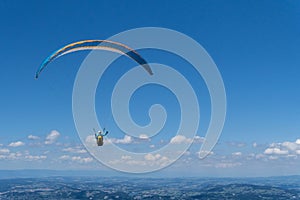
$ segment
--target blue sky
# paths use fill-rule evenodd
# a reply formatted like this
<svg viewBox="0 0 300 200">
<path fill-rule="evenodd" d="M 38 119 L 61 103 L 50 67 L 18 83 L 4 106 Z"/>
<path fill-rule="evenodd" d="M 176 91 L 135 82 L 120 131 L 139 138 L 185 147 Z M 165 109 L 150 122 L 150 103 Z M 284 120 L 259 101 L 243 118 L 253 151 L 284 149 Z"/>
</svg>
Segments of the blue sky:
<svg viewBox="0 0 300 200">
<path fill-rule="evenodd" d="M 131 1 L 127 2 L 111 1 L 85 3 L 81 1 L 22 2 L 14 1 L 0 1 L 1 46 L 0 73 L 1 96 L 0 103 L 0 157 L 1 169 L 45 168 L 56 169 L 64 169 L 69 166 L 74 169 L 107 169 L 97 162 L 85 151 L 77 134 L 72 115 L 72 89 L 77 71 L 88 52 L 77 52 L 58 59 L 43 72 L 39 80 L 34 79 L 35 72 L 44 59 L 55 50 L 69 43 L 85 39 L 104 39 L 123 31 L 134 28 L 151 26 L 170 28 L 188 35 L 201 44 L 215 61 L 223 78 L 227 96 L 227 113 L 226 122 L 218 144 L 209 158 L 204 161 L 198 160 L 196 155 L 202 142 L 194 143 L 189 152 L 173 165 L 165 170 L 172 172 L 184 171 L 187 166 L 191 166 L 191 174 L 216 176 L 229 175 L 235 176 L 299 174 L 300 156 L 300 129 L 299 52 L 300 42 L 300 3 L 295 1 L 190 1 L 185 3 L 178 1 Z M 149 106 L 154 103 L 166 104 L 167 111 L 172 113 L 167 122 L 166 132 L 172 132 L 178 125 L 178 105 L 172 94 L 165 92 L 165 96 L 155 96 L 164 88 L 152 87 L 136 93 L 131 107 L 133 118 L 137 123 L 146 124 L 149 120 L 145 114 Z M 201 103 L 203 126 L 199 132 L 199 137 L 209 122 L 209 95 L 201 78 L 192 75 L 194 71 L 177 67 L 183 74 L 190 76 L 189 80 L 194 83 L 198 81 L 202 84 L 196 92 Z M 132 147 L 133 140 L 126 140 L 120 131 L 112 127 L 114 141 L 124 148 L 146 151 L 163 143 L 171 140 L 174 135 L 166 134 L 145 144 L 136 142 L 137 147 Z M 188 64 L 170 54 L 145 50 L 140 52 L 147 60 L 180 66 Z M 105 76 L 109 87 L 126 69 L 116 70 L 118 63 L 134 64 L 122 57 Z M 100 103 L 96 108 L 101 107 L 102 98 L 109 96 L 99 88 L 96 96 Z M 144 98 L 148 93 L 152 98 Z"/>
</svg>

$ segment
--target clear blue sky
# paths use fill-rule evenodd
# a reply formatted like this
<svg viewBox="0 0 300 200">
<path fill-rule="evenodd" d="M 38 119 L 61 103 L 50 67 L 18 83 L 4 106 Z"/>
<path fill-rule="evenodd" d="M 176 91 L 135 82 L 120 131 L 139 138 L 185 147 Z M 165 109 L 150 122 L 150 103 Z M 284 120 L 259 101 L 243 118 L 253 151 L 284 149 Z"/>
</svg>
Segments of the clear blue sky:
<svg viewBox="0 0 300 200">
<path fill-rule="evenodd" d="M 104 39 L 120 32 L 133 28 L 152 26 L 170 28 L 188 35 L 201 44 L 215 61 L 223 78 L 227 95 L 227 116 L 223 133 L 211 159 L 206 162 L 217 167 L 208 174 L 213 175 L 224 175 L 218 170 L 225 168 L 228 175 L 237 170 L 240 175 L 253 175 L 251 166 L 256 166 L 266 173 L 271 165 L 282 166 L 273 170 L 270 174 L 298 173 L 300 157 L 299 146 L 295 141 L 300 138 L 300 92 L 299 88 L 300 60 L 300 1 L 266 1 L 157 1 L 90 1 L 86 3 L 82 1 L 27 1 L 0 1 L 0 36 L 1 40 L 0 79 L 0 112 L 0 161 L 2 169 L 15 168 L 63 168 L 70 162 L 75 169 L 89 169 L 89 165 L 98 166 L 98 163 L 80 159 L 89 158 L 88 154 L 76 154 L 75 150 L 66 149 L 76 147 L 81 148 L 72 117 L 72 87 L 78 69 L 87 52 L 78 52 L 58 59 L 43 73 L 38 81 L 34 79 L 35 72 L 44 59 L 55 50 L 72 42 L 85 39 Z M 51 146 L 43 144 L 52 130 L 57 130 L 59 134 Z M 184 160 L 189 158 L 182 158 L 178 164 L 171 167 L 171 170 L 184 170 Z M 166 59 L 166 64 L 171 57 L 152 57 L 145 52 L 145 57 L 151 60 Z M 143 113 L 136 112 L 136 121 L 144 124 L 146 119 L 139 118 Z M 23 146 L 13 147 L 13 142 L 23 142 Z M 136 98 L 142 100 L 144 93 L 136 93 Z M 176 105 L 175 101 L 168 106 L 170 111 Z M 36 136 L 40 139 L 28 139 L 29 135 Z M 290 171 L 283 172 L 288 166 L 292 166 Z M 174 124 L 180 119 L 173 116 Z M 205 124 L 210 117 L 203 117 Z M 289 147 L 293 144 L 297 145 L 294 149 Z M 221 156 L 227 156 L 226 163 Z M 147 105 L 153 102 L 146 99 Z M 209 113 L 205 107 L 203 113 Z M 154 98 L 153 103 L 160 100 Z M 172 128 L 172 121 L 168 125 Z M 182 71 L 187 74 L 192 72 Z M 55 163 L 60 158 L 61 162 Z"/>
</svg>

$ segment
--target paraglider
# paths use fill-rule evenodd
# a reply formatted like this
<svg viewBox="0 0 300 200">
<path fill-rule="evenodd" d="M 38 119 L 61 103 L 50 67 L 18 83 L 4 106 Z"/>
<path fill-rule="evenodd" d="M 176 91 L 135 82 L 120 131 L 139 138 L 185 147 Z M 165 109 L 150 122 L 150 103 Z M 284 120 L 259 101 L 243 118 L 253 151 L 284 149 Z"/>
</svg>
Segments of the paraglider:
<svg viewBox="0 0 300 200">
<path fill-rule="evenodd" d="M 132 59 L 140 65 L 151 75 L 153 75 L 153 73 L 150 67 L 146 61 L 146 60 L 141 57 L 134 49 L 132 49 L 125 45 L 117 42 L 106 40 L 84 40 L 76 42 L 75 42 L 65 46 L 59 49 L 53 53 L 48 57 L 45 59 L 36 72 L 35 77 L 37 79 L 38 79 L 41 72 L 46 68 L 48 64 L 61 56 L 65 55 L 69 53 L 78 51 L 83 50 L 104 50 L 109 51 L 116 52 L 120 54 L 125 55 Z M 102 134 L 101 130 L 97 132 L 94 130 L 95 134 L 95 138 L 97 141 L 97 145 L 99 146 L 103 146 L 103 137 L 107 135 L 109 131 L 105 131 L 105 127 Z"/>
<path fill-rule="evenodd" d="M 142 66 L 143 66 L 146 71 L 151 75 L 153 75 L 153 73 L 150 67 L 147 63 L 145 59 L 144 59 L 134 50 L 123 44 L 117 42 L 106 40 L 85 40 L 81 41 L 75 42 L 65 46 L 51 54 L 49 57 L 47 57 L 36 72 L 35 77 L 37 79 L 42 71 L 43 71 L 48 64 L 59 57 L 69 53 L 78 51 L 83 50 L 105 50 L 119 53 L 123 55 L 125 55 L 132 59 Z"/>
<path fill-rule="evenodd" d="M 99 146 L 103 146 L 103 137 L 107 135 L 108 133 L 108 131 L 105 131 L 105 127 L 103 130 L 103 134 L 101 131 L 96 132 L 95 128 L 94 130 L 95 134 L 95 138 L 97 142 L 98 147 Z"/>
</svg>

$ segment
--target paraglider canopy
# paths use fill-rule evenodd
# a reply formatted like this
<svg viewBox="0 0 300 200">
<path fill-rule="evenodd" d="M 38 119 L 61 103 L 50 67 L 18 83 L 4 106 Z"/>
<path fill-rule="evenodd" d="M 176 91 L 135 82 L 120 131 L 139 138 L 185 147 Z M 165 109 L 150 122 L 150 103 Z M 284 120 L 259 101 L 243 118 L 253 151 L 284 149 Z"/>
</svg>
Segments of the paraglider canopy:
<svg viewBox="0 0 300 200">
<path fill-rule="evenodd" d="M 125 55 L 132 59 L 142 66 L 143 66 L 146 71 L 151 75 L 153 75 L 153 73 L 150 67 L 147 63 L 145 59 L 144 59 L 133 49 L 132 49 L 125 45 L 117 42 L 106 40 L 82 40 L 84 41 L 80 41 L 72 43 L 61 48 L 53 53 L 48 57 L 46 58 L 37 71 L 35 75 L 36 80 L 37 79 L 41 73 L 49 63 L 59 57 L 69 53 L 78 51 L 83 50 L 105 50 L 119 53 L 123 55 Z"/>
</svg>

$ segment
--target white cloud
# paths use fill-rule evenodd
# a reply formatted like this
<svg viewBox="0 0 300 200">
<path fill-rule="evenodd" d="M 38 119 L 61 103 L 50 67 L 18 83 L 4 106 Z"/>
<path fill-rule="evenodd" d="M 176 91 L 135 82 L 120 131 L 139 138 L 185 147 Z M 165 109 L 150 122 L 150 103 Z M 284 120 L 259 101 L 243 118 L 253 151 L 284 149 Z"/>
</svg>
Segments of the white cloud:
<svg viewBox="0 0 300 200">
<path fill-rule="evenodd" d="M 154 161 L 160 158 L 162 156 L 160 154 L 156 154 L 154 155 L 150 153 L 149 153 L 144 156 L 145 160 L 150 161 Z"/>
<path fill-rule="evenodd" d="M 70 158 L 70 156 L 68 155 L 63 155 L 58 158 L 61 160 L 69 160 Z"/>
<path fill-rule="evenodd" d="M 50 151 L 44 151 L 43 154 L 45 155 L 50 153 Z"/>
<path fill-rule="evenodd" d="M 94 135 L 90 135 L 86 137 L 85 142 L 86 145 L 94 147 L 97 146 L 96 140 Z"/>
<path fill-rule="evenodd" d="M 228 142 L 227 144 L 230 146 L 240 148 L 246 147 L 248 145 L 244 142 L 236 142 L 232 141 L 234 142 Z"/>
<path fill-rule="evenodd" d="M 161 154 L 153 154 L 149 153 L 144 156 L 144 160 L 145 159 L 147 165 L 157 166 L 157 165 L 162 167 L 168 165 L 170 163 L 170 159 L 168 157 L 160 155 Z M 143 162 L 142 164 L 144 164 Z"/>
<path fill-rule="evenodd" d="M 121 156 L 121 159 L 124 160 L 128 160 L 132 159 L 132 157 L 127 155 L 125 155 Z"/>
<path fill-rule="evenodd" d="M 231 163 L 229 162 L 227 163 L 217 163 L 215 167 L 218 168 L 231 168 L 243 165 L 239 162 L 235 163 Z"/>
<path fill-rule="evenodd" d="M 181 135 L 178 135 L 174 136 L 172 139 L 171 137 L 170 143 L 173 144 L 178 144 L 187 143 L 191 143 L 193 140 L 189 138 L 184 137 L 186 136 Z"/>
<path fill-rule="evenodd" d="M 278 156 L 274 156 L 273 155 L 269 156 L 269 159 L 272 160 L 277 160 L 278 158 Z"/>
<path fill-rule="evenodd" d="M 0 161 L 2 159 L 6 159 L 7 156 L 3 155 L 0 155 Z"/>
<path fill-rule="evenodd" d="M 82 158 L 82 162 L 87 163 L 89 163 L 93 161 L 93 158 L 89 157 L 84 157 L 86 158 Z"/>
<path fill-rule="evenodd" d="M 294 151 L 300 148 L 299 147 L 299 146 L 296 142 L 298 141 L 294 142 L 284 142 L 283 141 L 282 146 L 287 148 L 289 150 Z"/>
<path fill-rule="evenodd" d="M 149 140 L 151 139 L 147 136 L 149 135 L 144 134 L 140 134 L 142 135 L 139 135 L 139 139 L 145 140 Z"/>
<path fill-rule="evenodd" d="M 76 161 L 80 161 L 81 159 L 81 157 L 79 156 L 75 156 L 71 157 L 71 160 Z"/>
<path fill-rule="evenodd" d="M 258 160 L 266 157 L 265 156 L 264 154 L 258 154 L 254 156 L 256 157 L 255 158 Z"/>
<path fill-rule="evenodd" d="M 197 143 L 203 143 L 205 139 L 204 137 L 196 136 L 194 137 L 194 141 L 192 142 Z"/>
<path fill-rule="evenodd" d="M 246 157 L 246 160 L 253 160 L 255 158 L 256 154 L 252 153 L 248 153 L 250 154 L 246 155 L 245 159 Z"/>
<path fill-rule="evenodd" d="M 57 140 L 60 135 L 60 133 L 58 131 L 54 130 L 52 130 L 47 136 L 45 142 L 45 144 L 52 144 Z"/>
<path fill-rule="evenodd" d="M 208 151 L 203 150 L 196 152 L 196 153 L 199 158 L 203 158 L 200 156 L 204 155 L 208 155 L 206 156 L 213 155 L 214 155 L 214 152 L 212 151 Z"/>
<path fill-rule="evenodd" d="M 0 159 L 15 160 L 20 159 L 22 155 L 22 153 L 18 152 L 14 152 L 16 153 L 12 153 L 1 155 L 0 154 Z"/>
<path fill-rule="evenodd" d="M 38 136 L 30 135 L 29 134 L 28 139 L 33 140 L 38 140 L 40 138 Z"/>
<path fill-rule="evenodd" d="M 133 143 L 133 140 L 131 136 L 125 135 L 123 139 L 109 138 L 108 141 L 109 142 L 117 144 L 129 144 Z"/>
<path fill-rule="evenodd" d="M 274 157 L 269 157 L 269 159 L 277 159 L 276 156 L 282 156 L 288 158 L 296 158 L 296 156 L 300 154 L 300 139 L 297 139 L 297 140 L 293 142 L 287 141 L 280 143 L 271 143 L 267 149 L 265 149 L 264 154 L 267 155 L 273 156 Z"/>
<path fill-rule="evenodd" d="M 241 147 L 239 148 L 244 147 L 248 144 L 244 143 L 239 143 L 238 142 L 237 147 Z"/>
<path fill-rule="evenodd" d="M 257 147 L 257 143 L 255 142 L 251 145 L 255 148 Z"/>
<path fill-rule="evenodd" d="M 158 160 L 158 164 L 161 166 L 166 166 L 170 163 L 170 159 L 168 157 L 164 156 L 162 157 Z"/>
<path fill-rule="evenodd" d="M 32 161 L 44 160 L 48 157 L 44 155 L 39 155 L 41 156 L 37 155 L 36 156 L 30 155 L 26 155 L 25 158 L 26 160 L 31 161 Z"/>
<path fill-rule="evenodd" d="M 171 137 L 170 143 L 173 144 L 177 144 L 190 143 L 194 142 L 195 143 L 203 143 L 205 139 L 204 137 L 196 136 L 195 135 L 194 139 L 185 137 L 184 135 L 178 135 L 174 136 L 172 139 Z"/>
<path fill-rule="evenodd" d="M 129 165 L 133 166 L 131 165 L 137 166 L 135 165 L 145 166 L 147 164 L 146 161 L 135 160 L 131 159 L 127 160 L 122 160 L 122 159 L 120 160 L 117 159 L 109 161 L 110 164 L 115 165 L 125 164 Z"/>
<path fill-rule="evenodd" d="M 290 155 L 292 154 L 288 155 L 285 157 L 290 158 L 297 159 L 297 155 Z"/>
<path fill-rule="evenodd" d="M 269 154 L 267 155 L 271 154 L 284 155 L 285 155 L 289 153 L 287 150 L 282 150 L 276 147 L 272 148 L 267 148 L 264 152 L 264 154 Z"/>
<path fill-rule="evenodd" d="M 116 140 L 116 143 L 127 144 L 133 143 L 131 142 L 133 141 L 131 136 L 125 135 L 123 139 L 120 139 Z"/>
<path fill-rule="evenodd" d="M 2 149 L 0 149 L 0 154 L 6 154 L 10 153 L 10 150 L 6 148 Z"/>
<path fill-rule="evenodd" d="M 65 160 L 65 161 L 67 160 L 76 162 L 81 163 L 89 163 L 93 161 L 93 158 L 89 157 L 73 156 L 72 157 L 68 155 L 63 155 L 58 158 L 61 160 Z"/>
<path fill-rule="evenodd" d="M 82 157 L 78 156 L 75 156 L 71 157 L 72 162 L 73 161 L 76 161 L 80 163 L 89 163 L 93 161 L 93 158 L 89 157 Z"/>
<path fill-rule="evenodd" d="M 243 154 L 240 152 L 235 152 L 231 154 L 234 156 L 241 156 Z"/>
<path fill-rule="evenodd" d="M 13 147 L 17 147 L 25 145 L 25 143 L 21 141 L 16 141 L 18 142 L 13 142 L 8 145 L 8 146 Z"/>
<path fill-rule="evenodd" d="M 128 167 L 133 166 L 138 166 L 136 165 L 143 166 L 147 165 L 154 166 L 159 166 L 163 167 L 170 163 L 170 159 L 168 157 L 160 155 L 161 154 L 153 154 L 149 153 L 144 156 L 144 160 L 136 160 L 129 156 L 121 156 L 121 159 L 116 159 L 109 161 L 110 164 L 115 165 L 128 165 Z"/>
<path fill-rule="evenodd" d="M 67 147 L 69 148 L 65 148 L 61 151 L 72 153 L 76 153 L 81 154 L 86 153 L 88 152 L 84 149 L 76 147 L 77 148 Z"/>
</svg>

